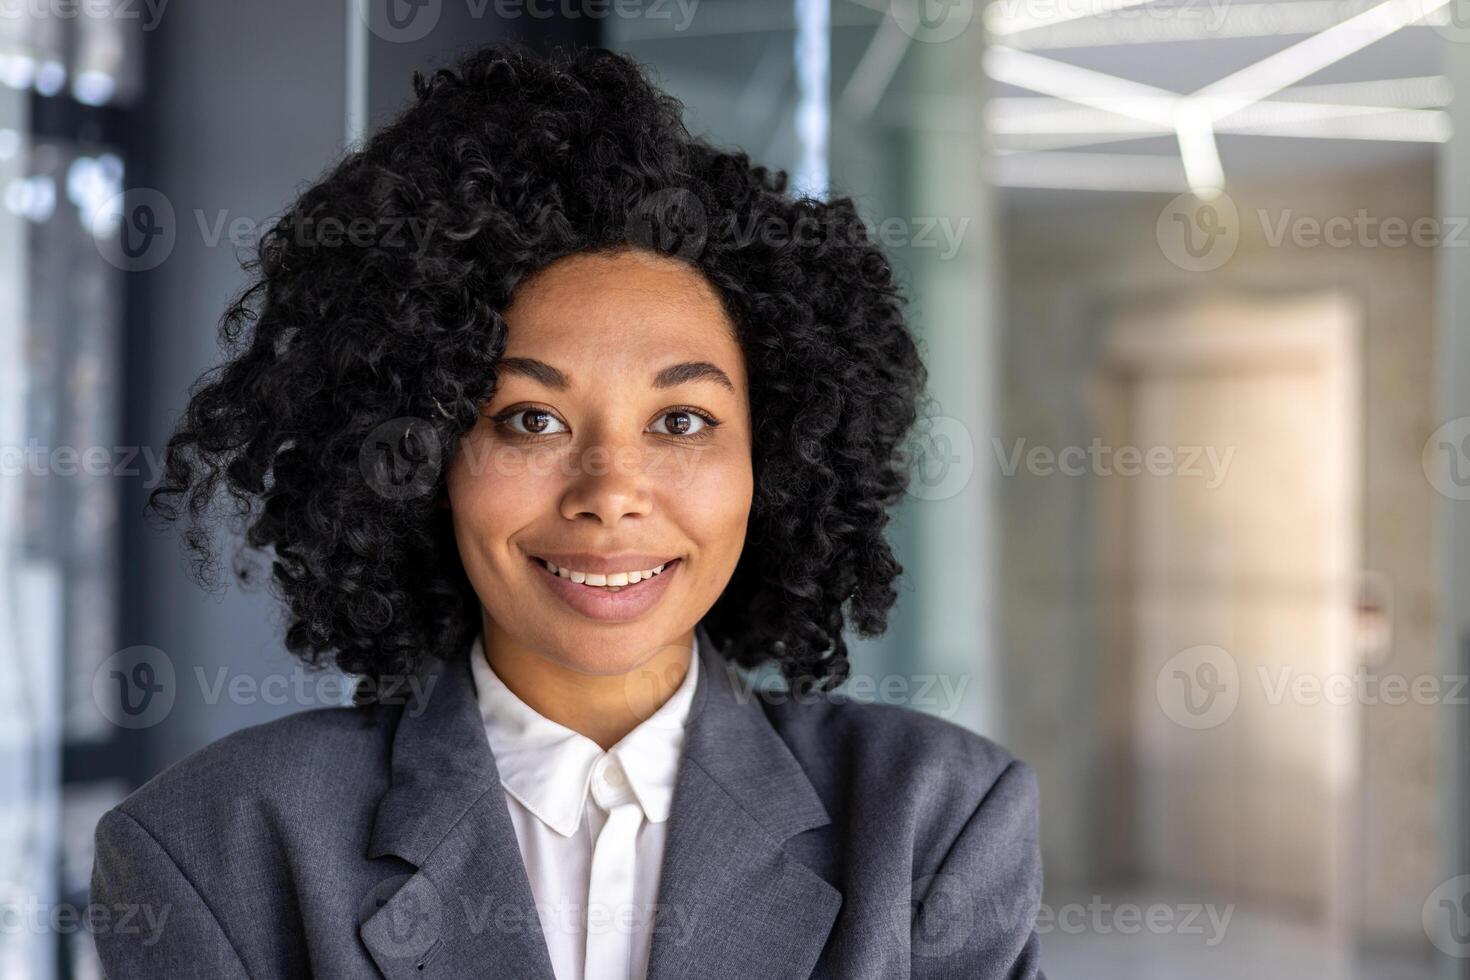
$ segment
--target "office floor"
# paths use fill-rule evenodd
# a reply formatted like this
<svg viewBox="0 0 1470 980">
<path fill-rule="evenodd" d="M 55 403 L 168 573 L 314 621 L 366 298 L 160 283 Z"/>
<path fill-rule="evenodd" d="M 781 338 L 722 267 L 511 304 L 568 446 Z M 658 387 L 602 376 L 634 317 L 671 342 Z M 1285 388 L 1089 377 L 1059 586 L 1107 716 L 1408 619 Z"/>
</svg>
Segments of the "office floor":
<svg viewBox="0 0 1470 980">
<path fill-rule="evenodd" d="M 1056 917 L 1053 925 L 1041 934 L 1042 964 L 1049 980 L 1338 980 L 1435 980 L 1434 964 L 1413 954 L 1361 953 L 1341 946 L 1310 927 L 1277 919 L 1237 906 L 1226 915 L 1225 907 L 1215 907 L 1213 920 L 1205 908 L 1190 916 L 1190 902 L 1169 902 L 1155 921 L 1159 928 L 1151 929 L 1116 911 L 1125 903 L 1146 909 L 1161 902 L 1157 897 L 1132 895 L 1048 897 L 1045 901 Z M 1180 928 L 1161 927 L 1164 921 L 1174 921 Z"/>
</svg>

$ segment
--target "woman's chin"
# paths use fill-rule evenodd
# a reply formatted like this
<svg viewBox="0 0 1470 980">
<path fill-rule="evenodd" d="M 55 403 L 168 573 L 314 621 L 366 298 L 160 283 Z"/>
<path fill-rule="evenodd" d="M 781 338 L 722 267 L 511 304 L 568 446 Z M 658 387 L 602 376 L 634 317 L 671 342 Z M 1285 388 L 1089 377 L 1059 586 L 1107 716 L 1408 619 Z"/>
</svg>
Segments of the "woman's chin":
<svg viewBox="0 0 1470 980">
<path fill-rule="evenodd" d="M 568 631 L 560 634 L 561 638 L 554 650 L 547 651 L 566 668 L 586 674 L 611 676 L 628 674 L 668 659 L 677 659 L 678 653 L 689 649 L 687 644 L 672 645 L 653 637 L 644 638 L 634 635 L 625 635 L 614 641 L 594 636 L 599 628 L 594 627 L 582 643 L 576 637 L 584 631 Z"/>
</svg>

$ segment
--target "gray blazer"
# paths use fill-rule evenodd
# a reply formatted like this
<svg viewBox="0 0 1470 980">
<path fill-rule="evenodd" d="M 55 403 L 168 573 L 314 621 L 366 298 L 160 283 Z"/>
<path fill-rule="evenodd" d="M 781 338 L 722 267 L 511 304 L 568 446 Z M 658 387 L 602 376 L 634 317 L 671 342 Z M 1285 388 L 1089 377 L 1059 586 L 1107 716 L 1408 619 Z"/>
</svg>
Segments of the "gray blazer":
<svg viewBox="0 0 1470 980">
<path fill-rule="evenodd" d="M 112 980 L 177 978 L 412 978 L 554 980 L 532 893 L 478 710 L 467 660 L 430 663 L 419 691 L 398 705 L 313 709 L 228 735 L 171 766 L 104 815 L 97 827 L 91 901 L 116 909 L 127 905 L 133 927 L 95 930 L 101 961 Z M 653 980 L 962 978 L 966 980 L 1042 980 L 1035 924 L 1041 888 L 1035 773 L 995 744 L 953 723 L 906 707 L 853 701 L 838 694 L 800 700 L 761 694 L 701 633 L 698 676 L 667 834 L 647 976 Z"/>
</svg>

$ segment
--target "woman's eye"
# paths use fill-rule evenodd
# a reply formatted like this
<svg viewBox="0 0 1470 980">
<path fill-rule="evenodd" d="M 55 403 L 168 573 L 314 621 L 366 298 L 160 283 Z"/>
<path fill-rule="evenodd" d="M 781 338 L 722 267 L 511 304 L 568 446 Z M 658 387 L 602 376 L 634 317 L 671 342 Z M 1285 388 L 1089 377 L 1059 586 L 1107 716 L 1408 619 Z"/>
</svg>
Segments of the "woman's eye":
<svg viewBox="0 0 1470 980">
<path fill-rule="evenodd" d="M 547 409 L 531 407 L 506 410 L 490 417 L 500 430 L 513 437 L 535 437 L 569 432 L 568 428 L 557 416 Z M 672 436 L 684 439 L 702 439 L 710 436 L 718 421 L 698 410 L 687 408 L 677 408 L 663 412 L 649 427 L 655 434 Z"/>
<path fill-rule="evenodd" d="M 699 434 L 709 425 L 708 421 L 697 413 L 686 410 L 674 410 L 665 413 L 654 422 L 655 431 L 665 434 L 680 436 L 690 436 Z M 664 429 L 657 428 L 660 424 L 665 425 Z"/>
<path fill-rule="evenodd" d="M 516 412 L 504 418 L 504 422 L 514 433 L 524 435 L 536 435 L 549 434 L 561 431 L 553 427 L 563 425 L 555 416 L 545 410 L 532 408 Z"/>
</svg>

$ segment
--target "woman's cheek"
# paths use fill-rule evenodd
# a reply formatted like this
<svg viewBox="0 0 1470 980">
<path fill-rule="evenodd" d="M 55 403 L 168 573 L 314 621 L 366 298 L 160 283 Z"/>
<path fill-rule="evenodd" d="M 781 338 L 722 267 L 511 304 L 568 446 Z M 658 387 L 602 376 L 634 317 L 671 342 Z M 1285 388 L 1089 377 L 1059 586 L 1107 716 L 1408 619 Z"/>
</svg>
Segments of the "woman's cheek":
<svg viewBox="0 0 1470 980">
<path fill-rule="evenodd" d="M 464 442 L 448 473 L 449 496 L 455 516 L 456 536 L 482 554 L 491 554 L 518 529 L 533 522 L 537 506 L 544 507 L 548 492 L 544 481 L 554 478 L 535 475 L 538 471 L 524 451 L 510 449 L 492 439 L 479 438 Z"/>
<path fill-rule="evenodd" d="M 451 479 L 454 492 L 497 507 L 517 496 L 536 497 L 557 481 L 559 472 L 558 456 L 560 451 L 554 447 L 518 447 L 487 437 L 465 442 L 457 459 Z"/>
<path fill-rule="evenodd" d="M 684 464 L 682 478 L 670 504 L 681 515 L 679 521 L 701 545 L 708 554 L 719 554 L 733 564 L 743 547 L 753 492 L 753 476 L 748 455 L 720 451 L 701 454 Z"/>
</svg>

